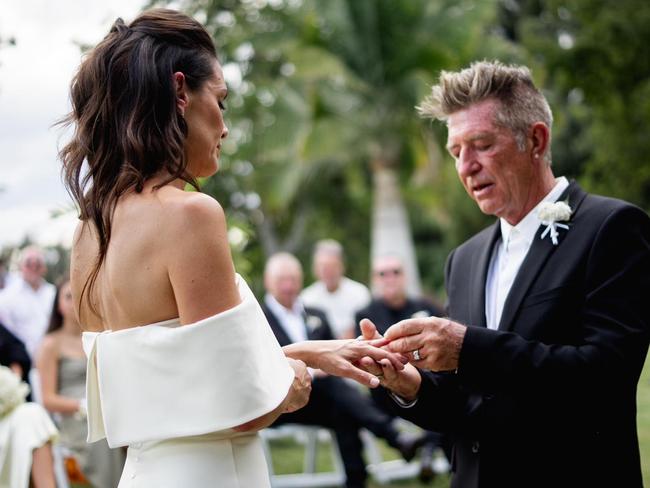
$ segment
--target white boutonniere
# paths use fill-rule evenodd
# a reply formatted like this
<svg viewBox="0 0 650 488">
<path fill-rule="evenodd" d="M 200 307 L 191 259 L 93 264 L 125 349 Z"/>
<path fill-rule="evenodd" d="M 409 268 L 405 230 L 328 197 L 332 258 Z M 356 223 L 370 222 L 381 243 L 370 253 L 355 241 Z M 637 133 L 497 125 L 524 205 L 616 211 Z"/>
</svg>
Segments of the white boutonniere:
<svg viewBox="0 0 650 488">
<path fill-rule="evenodd" d="M 322 325 L 322 321 L 318 316 L 310 315 L 306 317 L 306 324 L 309 330 L 312 331 L 318 328 Z"/>
<path fill-rule="evenodd" d="M 558 228 L 569 230 L 569 226 L 558 222 L 568 221 L 572 214 L 572 210 L 566 201 L 559 201 L 557 202 L 543 202 L 538 209 L 538 217 L 540 218 L 542 225 L 547 226 L 539 238 L 543 239 L 548 233 L 554 245 L 558 245 Z"/>
<path fill-rule="evenodd" d="M 4 366 L 0 366 L 0 418 L 12 411 L 14 408 L 23 403 L 30 390 L 28 385 L 22 381 L 12 370 Z"/>
</svg>

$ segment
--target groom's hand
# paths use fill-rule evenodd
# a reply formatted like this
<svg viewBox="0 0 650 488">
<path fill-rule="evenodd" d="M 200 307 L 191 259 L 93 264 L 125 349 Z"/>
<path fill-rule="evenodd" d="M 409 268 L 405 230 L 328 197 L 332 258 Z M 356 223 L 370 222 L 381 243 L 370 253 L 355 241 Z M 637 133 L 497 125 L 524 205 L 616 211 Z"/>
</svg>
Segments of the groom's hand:
<svg viewBox="0 0 650 488">
<path fill-rule="evenodd" d="M 411 400 L 415 398 L 419 389 L 421 382 L 421 377 L 416 368 L 408 364 L 401 370 L 396 370 L 389 361 L 383 360 L 376 361 L 369 357 L 364 357 L 359 362 L 360 367 L 377 377 L 380 381 L 380 385 L 392 391 L 406 400 Z M 360 323 L 360 327 L 362 335 L 359 339 L 371 341 L 376 344 L 387 343 L 377 330 L 373 322 L 368 319 L 363 319 Z"/>
<path fill-rule="evenodd" d="M 368 340 L 376 340 L 383 339 L 383 336 L 378 332 L 376 327 L 372 321 L 366 318 L 360 321 L 360 328 L 363 335 L 359 339 Z"/>
<path fill-rule="evenodd" d="M 426 318 L 403 320 L 392 326 L 386 331 L 385 338 L 389 343 L 386 347 L 391 351 L 403 354 L 409 357 L 410 363 L 421 369 L 427 369 L 433 371 L 452 371 L 458 369 L 458 363 L 464 337 L 467 327 L 446 318 L 430 317 Z"/>
</svg>

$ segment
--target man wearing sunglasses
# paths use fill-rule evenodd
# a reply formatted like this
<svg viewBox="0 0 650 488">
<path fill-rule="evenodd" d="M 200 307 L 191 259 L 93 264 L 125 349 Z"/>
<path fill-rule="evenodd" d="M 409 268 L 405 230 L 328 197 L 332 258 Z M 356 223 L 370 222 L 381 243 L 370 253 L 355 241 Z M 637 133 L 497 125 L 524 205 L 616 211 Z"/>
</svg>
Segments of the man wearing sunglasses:
<svg viewBox="0 0 650 488">
<path fill-rule="evenodd" d="M 375 325 L 379 333 L 383 334 L 391 325 L 405 319 L 435 316 L 439 317 L 444 315 L 442 308 L 436 305 L 431 301 L 423 297 L 410 297 L 407 293 L 407 280 L 402 260 L 398 256 L 387 255 L 375 257 L 372 264 L 372 278 L 373 298 L 369 305 L 356 313 L 356 336 L 362 335 L 358 322 L 365 318 L 370 319 Z M 435 451 L 439 448 L 443 449 L 449 459 L 446 443 L 442 435 L 436 432 L 429 431 L 427 435 L 427 441 L 420 450 L 420 469 L 419 478 L 424 482 L 429 482 L 436 476 L 433 467 L 433 459 Z M 387 411 L 391 411 L 390 405 L 385 405 L 385 396 L 377 395 L 370 391 L 373 398 L 378 405 Z"/>
</svg>

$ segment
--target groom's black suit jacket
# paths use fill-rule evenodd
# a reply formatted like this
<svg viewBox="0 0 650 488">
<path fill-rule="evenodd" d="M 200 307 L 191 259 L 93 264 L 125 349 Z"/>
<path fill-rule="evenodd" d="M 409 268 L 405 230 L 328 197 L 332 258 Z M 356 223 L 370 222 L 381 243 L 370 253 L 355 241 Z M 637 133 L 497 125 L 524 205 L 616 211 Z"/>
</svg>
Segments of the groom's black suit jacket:
<svg viewBox="0 0 650 488">
<path fill-rule="evenodd" d="M 540 240 L 541 226 L 507 297 L 498 331 L 486 329 L 485 287 L 491 252 L 500 238 L 499 222 L 475 236 L 450 253 L 445 270 L 449 318 L 468 325 L 456 373 L 424 373 L 417 403 L 412 408 L 398 408 L 398 414 L 428 429 L 451 432 L 454 442 L 452 486 L 456 488 L 556 486 L 587 487 L 605 486 L 630 487 L 642 486 L 636 424 L 636 387 L 648 348 L 650 320 L 650 220 L 645 212 L 622 201 L 586 194 L 573 182 L 559 200 L 567 200 L 573 211 L 568 230 L 560 229 L 557 247 L 547 236 Z"/>
</svg>

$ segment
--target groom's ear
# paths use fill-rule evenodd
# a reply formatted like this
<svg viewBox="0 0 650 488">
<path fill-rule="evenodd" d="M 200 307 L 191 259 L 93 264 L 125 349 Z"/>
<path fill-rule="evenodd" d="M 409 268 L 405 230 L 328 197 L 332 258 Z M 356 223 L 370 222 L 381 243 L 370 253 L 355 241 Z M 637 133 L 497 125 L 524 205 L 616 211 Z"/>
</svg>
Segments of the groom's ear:
<svg viewBox="0 0 650 488">
<path fill-rule="evenodd" d="M 530 133 L 530 149 L 531 161 L 538 162 L 544 159 L 544 157 L 547 153 L 550 139 L 550 132 L 548 126 L 542 122 L 537 122 L 531 126 Z"/>
</svg>

